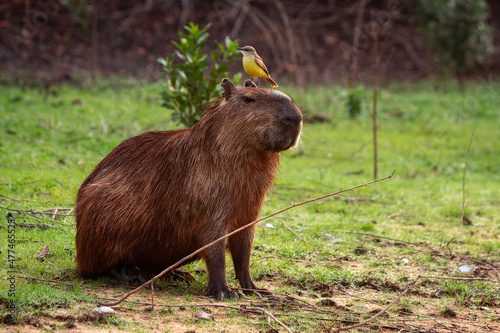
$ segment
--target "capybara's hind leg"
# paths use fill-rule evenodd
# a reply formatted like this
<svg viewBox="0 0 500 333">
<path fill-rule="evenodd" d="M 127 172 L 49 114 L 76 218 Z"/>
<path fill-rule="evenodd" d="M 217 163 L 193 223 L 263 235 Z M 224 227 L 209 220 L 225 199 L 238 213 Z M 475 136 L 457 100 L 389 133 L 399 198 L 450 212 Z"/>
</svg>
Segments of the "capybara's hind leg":
<svg viewBox="0 0 500 333">
<path fill-rule="evenodd" d="M 127 288 L 131 287 L 132 285 L 138 282 L 142 284 L 150 280 L 152 276 L 136 267 L 132 268 L 133 267 L 124 266 L 120 267 L 116 267 L 110 270 L 111 275 L 117 279 L 123 282 Z"/>
</svg>

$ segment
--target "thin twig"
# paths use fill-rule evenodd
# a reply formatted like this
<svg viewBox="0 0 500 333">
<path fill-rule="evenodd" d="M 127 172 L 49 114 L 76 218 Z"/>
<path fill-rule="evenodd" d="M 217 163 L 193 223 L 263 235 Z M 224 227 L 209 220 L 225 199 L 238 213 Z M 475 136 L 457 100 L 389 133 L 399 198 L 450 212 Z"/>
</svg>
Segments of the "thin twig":
<svg viewBox="0 0 500 333">
<path fill-rule="evenodd" d="M 66 223 L 67 221 L 67 217 L 71 216 L 75 216 L 72 214 L 71 213 L 73 212 L 74 208 L 71 208 L 67 215 L 65 217 L 63 222 Z"/>
<path fill-rule="evenodd" d="M 412 245 L 420 247 L 423 247 L 441 255 L 446 256 L 448 255 L 443 251 L 435 249 L 429 246 L 424 244 L 407 241 L 388 237 L 375 235 L 367 233 L 356 232 L 348 231 L 342 231 L 340 230 L 336 232 L 353 234 L 369 236 L 374 238 L 391 240 L 394 241 L 398 242 Z"/>
<path fill-rule="evenodd" d="M 28 223 L 20 222 L 22 223 L 17 223 L 18 228 L 19 227 L 22 227 L 32 229 L 36 227 L 37 227 L 40 229 L 49 229 L 54 228 L 54 226 L 47 224 Z"/>
<path fill-rule="evenodd" d="M 287 226 L 285 222 L 282 222 L 282 225 L 287 229 L 300 240 L 305 243 L 307 243 L 304 238 L 300 236 L 296 233 L 289 227 Z"/>
<path fill-rule="evenodd" d="M 452 251 L 449 246 L 449 244 L 453 241 L 454 237 L 450 239 L 446 245 L 446 247 L 448 250 L 450 254 L 450 257 L 453 257 L 454 256 Z"/>
<path fill-rule="evenodd" d="M 68 284 L 63 282 L 52 280 L 39 279 L 31 277 L 22 276 L 18 276 L 15 278 L 19 278 L 28 280 L 29 282 L 34 281 L 44 282 L 51 283 L 60 284 L 65 286 L 69 288 L 74 288 L 74 285 L 72 284 Z"/>
<path fill-rule="evenodd" d="M 359 44 L 359 38 L 362 32 L 362 26 L 365 8 L 367 3 L 372 0 L 363 0 L 360 1 L 356 19 L 356 23 L 354 31 L 352 47 L 350 53 L 350 57 L 352 61 L 350 71 L 351 69 L 351 77 L 357 76 L 358 68 Z"/>
<path fill-rule="evenodd" d="M 292 332 L 284 323 L 279 320 L 273 315 L 270 312 L 263 308 L 257 307 L 248 307 L 245 309 L 259 311 L 265 314 L 270 318 L 272 319 L 286 330 L 287 332 L 292 333 Z"/>
<path fill-rule="evenodd" d="M 26 199 L 20 199 L 10 198 L 6 196 L 0 195 L 0 200 L 5 201 L 15 201 L 28 202 L 43 203 L 45 202 L 32 200 Z M 2 185 L 1 183 L 0 185 Z"/>
<path fill-rule="evenodd" d="M 44 242 L 40 240 L 26 239 L 16 239 L 16 242 L 29 242 L 42 243 Z"/>
<path fill-rule="evenodd" d="M 346 192 L 351 191 L 357 188 L 366 187 L 367 185 L 383 181 L 393 177 L 394 177 L 395 170 L 391 175 L 383 178 L 374 180 L 370 182 L 347 189 L 328 194 L 315 198 L 303 201 L 299 203 L 295 203 L 292 205 L 273 213 L 258 219 L 223 236 L 204 246 L 170 266 L 151 279 L 135 289 L 124 295 L 121 299 L 116 302 L 108 303 L 102 305 L 109 306 L 114 306 L 119 304 L 133 294 L 142 289 L 147 285 L 151 284 L 155 281 L 160 278 L 172 269 L 179 266 L 186 261 L 195 256 L 199 253 L 219 242 L 249 227 L 269 218 L 291 209 L 300 206 L 326 198 Z"/>
<path fill-rule="evenodd" d="M 377 113 L 378 91 L 379 71 L 381 55 L 381 52 L 379 48 L 379 34 L 376 22 L 372 21 L 371 27 L 372 37 L 374 41 L 374 45 L 373 49 L 375 53 L 373 92 L 372 122 L 373 140 L 373 165 L 374 179 L 376 179 L 378 175 L 378 161 L 377 128 Z"/>
<path fill-rule="evenodd" d="M 456 280 L 475 281 L 488 281 L 496 283 L 499 283 L 500 281 L 500 280 L 496 280 L 487 278 L 477 278 L 457 277 L 439 276 L 425 275 L 421 275 L 421 278 L 431 278 L 449 280 Z"/>
<path fill-rule="evenodd" d="M 475 127 L 474 127 L 471 135 L 467 152 L 464 168 L 463 172 L 462 189 L 463 194 L 462 211 L 460 224 L 459 233 L 457 237 L 457 247 L 458 245 L 460 240 L 465 211 L 466 201 L 465 185 L 466 173 L 467 166 L 471 148 L 472 143 L 474 134 L 475 132 Z"/>
<path fill-rule="evenodd" d="M 357 324 L 338 328 L 334 332 L 348 331 L 349 330 L 366 325 L 384 313 L 403 297 L 416 283 L 421 277 L 420 274 L 412 283 L 407 286 L 407 287 L 400 295 L 384 308 L 373 316 L 364 321 Z"/>
<path fill-rule="evenodd" d="M 41 219 L 41 217 L 37 215 L 46 215 L 54 217 L 67 217 L 72 216 L 71 211 L 74 209 L 66 208 L 54 208 L 42 210 L 32 210 L 30 209 L 26 210 L 10 208 L 5 206 L 0 206 L 0 209 L 4 209 L 10 211 L 16 212 L 17 213 L 24 214 L 37 218 Z M 67 214 L 62 214 L 58 211 L 67 211 L 71 212 Z"/>
<path fill-rule="evenodd" d="M 151 283 L 151 311 L 154 311 L 154 285 L 155 284 Z"/>
</svg>

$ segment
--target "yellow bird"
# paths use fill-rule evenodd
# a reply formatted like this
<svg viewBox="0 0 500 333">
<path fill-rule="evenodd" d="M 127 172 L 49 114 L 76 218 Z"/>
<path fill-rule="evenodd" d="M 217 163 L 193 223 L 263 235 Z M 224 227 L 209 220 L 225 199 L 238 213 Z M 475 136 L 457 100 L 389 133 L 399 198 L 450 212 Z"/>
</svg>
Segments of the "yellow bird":
<svg viewBox="0 0 500 333">
<path fill-rule="evenodd" d="M 243 55 L 243 61 L 242 59 L 244 69 L 251 77 L 253 82 L 253 78 L 260 77 L 264 78 L 272 87 L 278 87 L 278 85 L 271 77 L 267 68 L 261 58 L 252 46 L 245 46 L 243 47 L 239 47 L 236 49 L 241 51 Z"/>
</svg>

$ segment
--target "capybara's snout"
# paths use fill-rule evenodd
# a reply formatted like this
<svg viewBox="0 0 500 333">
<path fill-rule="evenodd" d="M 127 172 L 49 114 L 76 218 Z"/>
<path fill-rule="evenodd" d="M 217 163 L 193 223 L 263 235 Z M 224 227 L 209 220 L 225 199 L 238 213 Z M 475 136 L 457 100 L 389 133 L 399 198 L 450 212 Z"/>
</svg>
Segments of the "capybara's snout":
<svg viewBox="0 0 500 333">
<path fill-rule="evenodd" d="M 281 137 L 282 139 L 279 145 L 277 145 L 276 150 L 279 151 L 287 150 L 295 147 L 298 143 L 300 138 L 300 134 L 302 129 L 303 120 L 303 116 L 301 112 L 295 104 L 291 104 L 281 108 L 278 114 L 278 118 L 282 132 Z"/>
<path fill-rule="evenodd" d="M 302 115 L 298 109 L 294 108 L 285 108 L 280 116 L 280 120 L 281 124 L 287 127 L 294 128 L 301 128 L 303 119 Z"/>
</svg>

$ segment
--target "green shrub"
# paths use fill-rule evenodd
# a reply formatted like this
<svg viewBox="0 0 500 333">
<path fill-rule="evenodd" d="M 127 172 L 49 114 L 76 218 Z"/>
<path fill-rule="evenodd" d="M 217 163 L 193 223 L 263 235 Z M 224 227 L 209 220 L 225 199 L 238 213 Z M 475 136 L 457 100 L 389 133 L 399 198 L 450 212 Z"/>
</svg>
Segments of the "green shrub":
<svg viewBox="0 0 500 333">
<path fill-rule="evenodd" d="M 488 3 L 484 0 L 445 0 L 441 1 L 429 0 L 418 0 L 417 5 L 417 18 L 422 29 L 426 41 L 430 43 L 432 52 L 436 55 L 440 70 L 445 74 L 455 74 L 461 77 L 478 65 L 487 65 L 493 52 L 493 29 L 488 23 Z"/>
<path fill-rule="evenodd" d="M 209 35 L 207 31 L 211 24 L 200 30 L 198 26 L 191 22 L 186 28 L 188 34 L 179 31 L 180 43 L 172 41 L 177 49 L 170 58 L 158 58 L 168 76 L 168 84 L 165 91 L 161 93 L 162 106 L 173 110 L 173 119 L 187 126 L 192 126 L 199 120 L 201 112 L 209 101 L 219 98 L 223 88 L 219 85 L 224 77 L 229 77 L 228 67 L 238 59 L 241 53 L 237 50 L 238 43 L 226 37 L 224 45 L 216 41 L 218 49 L 211 52 L 212 67 L 208 71 L 208 55 L 203 53 Z M 232 79 L 233 83 L 237 84 L 242 74 L 237 72 Z"/>
<path fill-rule="evenodd" d="M 364 89 L 362 85 L 358 85 L 357 87 L 353 88 L 348 91 L 346 105 L 348 114 L 350 118 L 354 119 L 361 115 L 363 108 Z"/>
</svg>

